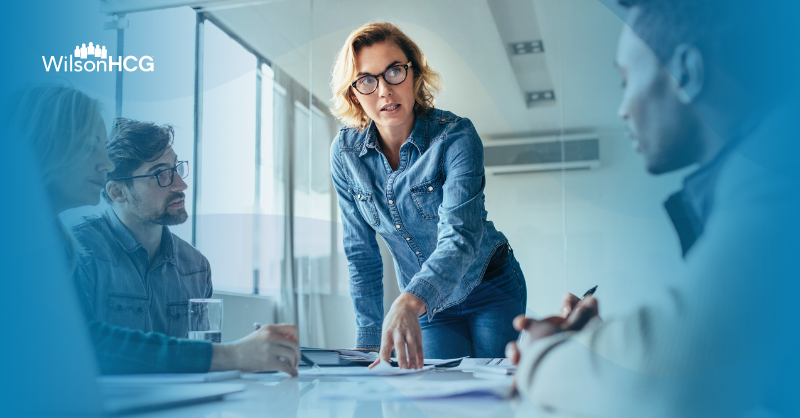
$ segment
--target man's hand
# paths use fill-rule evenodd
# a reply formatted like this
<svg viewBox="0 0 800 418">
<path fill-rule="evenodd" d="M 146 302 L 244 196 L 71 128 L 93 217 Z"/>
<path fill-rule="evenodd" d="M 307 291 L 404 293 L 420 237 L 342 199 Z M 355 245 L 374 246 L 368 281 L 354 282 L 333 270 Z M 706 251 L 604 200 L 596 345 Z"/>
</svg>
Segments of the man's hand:
<svg viewBox="0 0 800 418">
<path fill-rule="evenodd" d="M 229 343 L 221 344 L 214 344 L 214 348 L 210 371 L 229 370 L 241 370 L 245 372 L 256 372 L 274 370 L 283 371 L 293 376 L 297 376 L 296 367 L 300 360 L 300 351 L 298 341 L 297 326 L 286 324 L 264 326 L 243 338 Z"/>
<path fill-rule="evenodd" d="M 405 369 L 422 368 L 424 364 L 424 355 L 422 345 L 422 338 L 420 325 L 418 317 L 426 311 L 424 303 L 417 297 L 409 293 L 403 293 L 393 304 L 385 318 L 382 329 L 381 346 L 378 359 L 368 367 L 372 368 L 382 361 L 390 362 L 392 349 L 395 349 L 399 367 Z"/>
<path fill-rule="evenodd" d="M 597 301 L 594 297 L 588 296 L 582 300 L 575 301 L 576 297 L 568 293 L 564 298 L 559 313 L 567 312 L 567 316 L 553 316 L 537 320 L 520 315 L 514 319 L 513 325 L 515 329 L 521 332 L 519 342 L 509 342 L 506 348 L 506 356 L 515 366 L 519 362 L 522 349 L 540 339 L 565 331 L 576 331 L 582 329 L 593 317 L 598 317 L 599 309 Z"/>
</svg>

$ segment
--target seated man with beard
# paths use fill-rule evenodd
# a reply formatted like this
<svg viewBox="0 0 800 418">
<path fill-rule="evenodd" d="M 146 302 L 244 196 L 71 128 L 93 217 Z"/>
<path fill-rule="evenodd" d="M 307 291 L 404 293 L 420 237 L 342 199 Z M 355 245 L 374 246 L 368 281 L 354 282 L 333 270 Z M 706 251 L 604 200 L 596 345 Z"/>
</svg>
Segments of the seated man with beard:
<svg viewBox="0 0 800 418">
<path fill-rule="evenodd" d="M 113 325 L 185 338 L 188 334 L 188 300 L 192 298 L 208 298 L 213 294 L 209 261 L 196 249 L 170 231 L 168 226 L 182 224 L 188 217 L 184 202 L 187 185 L 183 180 L 188 174 L 188 162 L 179 160 L 172 146 L 175 132 L 171 126 L 118 118 L 105 149 L 116 168 L 107 174 L 102 195 L 110 207 L 101 214 L 85 217 L 83 222 L 73 227 L 72 232 L 79 249 L 76 279 L 85 314 L 89 320 L 98 320 Z"/>
</svg>

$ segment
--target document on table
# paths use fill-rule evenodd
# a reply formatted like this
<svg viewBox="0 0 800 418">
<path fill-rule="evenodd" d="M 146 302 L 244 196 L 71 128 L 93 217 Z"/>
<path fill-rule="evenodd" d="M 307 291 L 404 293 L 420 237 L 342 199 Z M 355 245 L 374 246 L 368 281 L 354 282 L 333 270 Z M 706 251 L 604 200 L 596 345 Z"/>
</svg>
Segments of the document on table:
<svg viewBox="0 0 800 418">
<path fill-rule="evenodd" d="M 343 356 L 347 359 L 360 359 L 372 361 L 376 360 L 379 357 L 377 352 L 360 351 L 356 350 L 336 350 L 339 354 Z M 424 359 L 424 365 L 432 365 L 436 366 L 452 362 L 466 358 L 466 357 L 447 359 Z M 396 363 L 397 359 L 395 356 L 390 359 Z"/>
<path fill-rule="evenodd" d="M 233 371 L 228 371 L 204 373 L 187 373 L 165 374 L 145 374 L 123 375 L 111 375 L 101 376 L 97 378 L 97 382 L 101 384 L 166 384 L 189 383 L 198 383 L 215 382 L 236 379 L 241 376 L 241 371 L 235 370 Z"/>
<path fill-rule="evenodd" d="M 425 366 L 421 369 L 402 369 L 398 367 L 393 367 L 383 362 L 373 368 L 361 367 L 323 367 L 306 369 L 298 371 L 300 377 L 321 377 L 325 376 L 354 377 L 364 377 L 368 376 L 387 377 L 414 374 L 428 371 L 434 368 L 434 366 Z"/>
<path fill-rule="evenodd" d="M 416 380 L 412 381 L 404 380 L 385 381 L 380 384 L 366 384 L 362 382 L 355 382 L 344 386 L 340 386 L 319 391 L 317 396 L 324 399 L 350 399 L 362 401 L 409 400 L 421 400 L 442 399 L 466 396 L 471 398 L 484 397 L 503 399 L 511 397 L 513 392 L 511 388 L 512 377 L 504 379 L 482 380 L 452 380 L 448 381 L 436 380 Z"/>
<path fill-rule="evenodd" d="M 496 366 L 512 366 L 510 361 L 506 358 L 464 358 L 459 366 L 453 368 L 450 370 L 461 370 L 466 372 L 470 372 L 474 371 L 476 365 L 477 366 L 493 365 Z"/>
</svg>

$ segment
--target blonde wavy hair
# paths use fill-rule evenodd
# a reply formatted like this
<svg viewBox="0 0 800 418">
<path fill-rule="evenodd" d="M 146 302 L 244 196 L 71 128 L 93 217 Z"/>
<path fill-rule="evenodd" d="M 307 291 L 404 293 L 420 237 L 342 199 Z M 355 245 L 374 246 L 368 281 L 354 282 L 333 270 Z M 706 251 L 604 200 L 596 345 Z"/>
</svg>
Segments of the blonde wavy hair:
<svg viewBox="0 0 800 418">
<path fill-rule="evenodd" d="M 94 134 L 97 124 L 102 121 L 102 106 L 99 101 L 68 85 L 56 84 L 43 84 L 16 91 L 12 97 L 10 109 L 13 109 L 8 117 L 11 123 L 33 147 L 39 166 L 41 178 L 45 185 L 49 185 L 66 170 L 81 164 L 90 156 L 94 148 Z"/>
<path fill-rule="evenodd" d="M 355 79 L 357 72 L 355 58 L 362 48 L 385 42 L 391 42 L 398 46 L 412 63 L 415 101 L 415 116 L 420 116 L 435 106 L 435 94 L 441 90 L 441 76 L 429 66 L 427 59 L 416 43 L 393 24 L 385 22 L 372 22 L 357 29 L 350 34 L 339 53 L 332 71 L 332 79 L 330 85 L 333 93 L 331 113 L 347 127 L 362 130 L 369 124 L 370 120 L 363 108 L 354 100 L 351 84 Z"/>
</svg>

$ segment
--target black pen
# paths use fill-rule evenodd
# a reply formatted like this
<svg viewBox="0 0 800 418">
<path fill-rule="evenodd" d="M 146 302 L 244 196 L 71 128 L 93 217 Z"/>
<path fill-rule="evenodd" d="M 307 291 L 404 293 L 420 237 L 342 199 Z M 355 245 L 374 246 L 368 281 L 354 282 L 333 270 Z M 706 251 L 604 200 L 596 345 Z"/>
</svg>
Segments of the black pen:
<svg viewBox="0 0 800 418">
<path fill-rule="evenodd" d="M 595 292 L 598 286 L 597 285 L 587 291 L 582 297 L 581 299 L 583 299 L 587 297 L 588 296 L 592 296 Z"/>
</svg>

